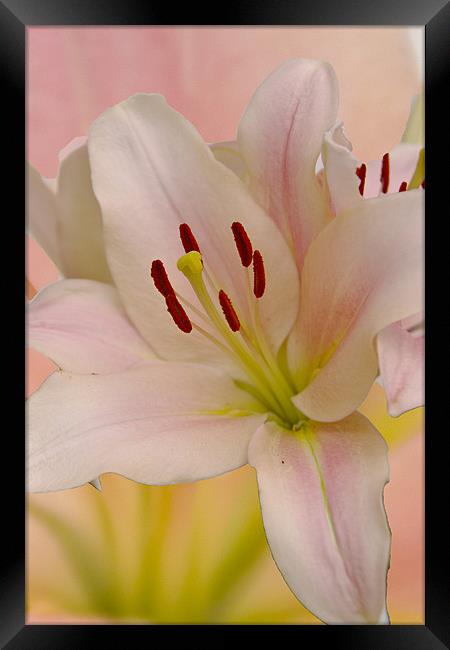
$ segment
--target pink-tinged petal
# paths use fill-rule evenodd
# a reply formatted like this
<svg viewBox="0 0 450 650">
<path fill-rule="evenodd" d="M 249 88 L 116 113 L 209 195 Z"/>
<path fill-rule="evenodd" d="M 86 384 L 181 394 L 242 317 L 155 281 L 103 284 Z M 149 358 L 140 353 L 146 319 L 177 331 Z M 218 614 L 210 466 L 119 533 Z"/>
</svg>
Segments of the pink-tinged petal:
<svg viewBox="0 0 450 650">
<path fill-rule="evenodd" d="M 403 329 L 407 330 L 415 337 L 420 336 L 424 336 L 425 327 L 424 318 L 424 312 L 423 310 L 415 314 L 411 315 L 401 320 L 401 325 Z"/>
<path fill-rule="evenodd" d="M 383 503 L 383 489 L 389 478 L 387 447 L 382 437 L 363 415 L 355 413 L 341 422 L 326 424 L 310 423 L 298 432 L 281 429 L 274 423 L 266 423 L 259 428 L 249 444 L 249 463 L 256 468 L 265 531 L 274 558 L 288 585 L 303 604 L 324 622 L 356 624 L 367 623 L 387 623 L 386 600 L 386 576 L 389 563 L 390 535 Z"/>
<path fill-rule="evenodd" d="M 325 162 L 325 173 L 327 185 L 329 191 L 332 208 L 334 213 L 338 214 L 353 207 L 357 207 L 363 198 L 359 190 L 360 180 L 356 173 L 358 162 L 351 152 L 351 146 L 345 137 L 343 133 L 342 125 L 339 123 L 325 134 L 322 151 L 322 155 Z"/>
<path fill-rule="evenodd" d="M 299 394 L 293 399 L 298 408 L 310 418 L 321 422 L 336 421 L 352 413 L 365 398 L 378 373 L 377 358 L 374 343 L 375 335 L 390 324 L 417 312 L 423 307 L 423 190 L 414 190 L 376 199 L 362 201 L 359 208 L 336 217 L 318 237 L 309 249 L 302 275 L 301 304 L 300 316 L 289 341 L 288 355 L 296 380 Z"/>
<path fill-rule="evenodd" d="M 120 373 L 101 375 L 74 375 L 59 371 L 53 374 L 28 401 L 28 489 L 36 493 L 79 486 L 106 472 L 114 472 L 143 483 L 159 485 L 207 478 L 235 469 L 247 462 L 247 448 L 250 437 L 265 418 L 263 414 L 247 410 L 254 408 L 250 398 L 236 387 L 230 378 L 218 371 L 202 365 L 152 361 Z"/>
<path fill-rule="evenodd" d="M 381 380 L 386 394 L 389 414 L 394 417 L 398 416 L 407 411 L 423 405 L 424 401 L 424 339 L 423 335 L 416 336 L 402 327 L 400 323 L 394 323 L 379 333 L 377 337 L 377 350 Z"/>
<path fill-rule="evenodd" d="M 242 154 L 240 153 L 238 143 L 235 141 L 227 141 L 225 142 L 219 142 L 211 144 L 210 148 L 216 160 L 217 160 L 223 164 L 232 171 L 246 184 L 249 180 L 249 172 Z"/>
<path fill-rule="evenodd" d="M 389 179 L 388 194 L 397 193 L 403 181 L 410 182 L 417 164 L 420 150 L 422 146 L 418 144 L 406 143 L 401 143 L 392 149 L 389 153 L 390 168 Z M 366 188 L 364 194 L 366 198 L 377 197 L 381 191 L 380 175 L 381 167 L 381 160 L 376 160 L 368 162 L 367 167 Z"/>
<path fill-rule="evenodd" d="M 309 244 L 326 223 L 329 217 L 328 204 L 315 177 L 315 168 L 322 144 L 324 132 L 331 128 L 336 118 L 338 103 L 338 89 L 335 73 L 329 64 L 314 60 L 298 59 L 286 62 L 275 70 L 256 91 L 239 125 L 238 136 L 239 148 L 251 173 L 251 188 L 256 198 L 278 225 L 288 241 L 292 242 L 300 269 Z"/>
<path fill-rule="evenodd" d="M 67 279 L 53 284 L 41 290 L 29 304 L 27 327 L 27 344 L 53 360 L 60 368 L 78 373 L 100 373 L 117 372 L 154 355 L 127 317 L 122 306 L 116 289 L 110 285 L 90 280 Z"/>
<path fill-rule="evenodd" d="M 106 259 L 103 243 L 101 215 L 100 209 L 92 189 L 90 170 L 85 138 L 75 138 L 60 154 L 60 164 L 58 178 L 45 180 L 29 164 L 27 176 L 28 215 L 30 232 L 57 266 L 64 276 L 71 278 L 84 278 L 107 282 L 112 282 Z"/>
<path fill-rule="evenodd" d="M 177 270 L 176 263 L 184 251 L 179 238 L 179 225 L 184 222 L 189 224 L 199 244 L 206 267 L 212 274 L 218 287 L 226 292 L 242 316 L 249 321 L 254 298 L 248 291 L 246 271 L 241 265 L 231 229 L 233 221 L 242 222 L 254 244 L 262 253 L 266 267 L 267 291 L 260 305 L 264 328 L 275 346 L 280 345 L 294 322 L 298 303 L 298 278 L 294 261 L 287 246 L 272 220 L 261 210 L 237 176 L 216 160 L 193 126 L 167 104 L 162 96 L 139 94 L 105 112 L 90 128 L 89 149 L 95 191 L 102 207 L 108 260 L 117 286 L 129 315 L 144 337 L 151 342 L 164 357 L 174 359 L 213 360 L 218 354 L 203 336 L 194 331 L 187 335 L 177 329 L 167 314 L 164 301 L 154 287 L 149 276 L 149 267 L 153 259 L 162 259 L 175 290 L 194 303 L 199 304 L 184 275 Z"/>
<path fill-rule="evenodd" d="M 26 174 L 27 214 L 27 226 L 33 236 L 54 263 L 61 269 L 63 266 L 60 247 L 58 226 L 59 222 L 59 217 L 56 202 L 56 194 L 49 184 L 31 165 L 27 163 Z"/>
</svg>

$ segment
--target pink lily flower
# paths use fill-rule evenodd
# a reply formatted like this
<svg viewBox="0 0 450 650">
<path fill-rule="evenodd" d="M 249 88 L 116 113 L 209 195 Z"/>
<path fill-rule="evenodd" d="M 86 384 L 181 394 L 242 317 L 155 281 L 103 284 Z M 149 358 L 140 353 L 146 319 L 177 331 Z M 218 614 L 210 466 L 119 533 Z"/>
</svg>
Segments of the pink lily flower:
<svg viewBox="0 0 450 650">
<path fill-rule="evenodd" d="M 351 154 L 349 144 L 345 142 L 340 124 L 339 125 L 325 135 L 324 157 L 328 159 L 326 170 L 331 199 L 335 212 L 344 211 L 364 200 L 376 197 L 383 202 L 383 197 L 414 190 L 425 187 L 424 166 L 424 150 L 421 145 L 413 142 L 403 142 L 395 147 L 391 152 L 385 154 L 382 161 L 371 161 L 367 164 L 356 160 Z M 385 390 L 389 414 L 394 417 L 398 416 L 407 411 L 423 405 L 424 401 L 424 315 L 422 310 L 416 313 L 389 325 L 377 334 L 376 341 L 380 375 L 379 379 Z M 410 122 L 416 117 L 413 109 Z"/>
<path fill-rule="evenodd" d="M 383 488 L 389 478 L 386 443 L 372 424 L 357 411 L 378 374 L 376 335 L 422 310 L 422 246 L 423 192 L 421 188 L 364 199 L 359 192 L 359 178 L 341 127 L 336 125 L 338 102 L 337 80 L 330 65 L 309 59 L 285 62 L 256 91 L 240 123 L 236 142 L 207 146 L 193 126 L 157 95 L 137 94 L 103 113 L 91 126 L 87 145 L 79 143 L 62 159 L 56 187 L 42 180 L 34 170 L 29 173 L 30 228 L 67 278 L 43 289 L 29 305 L 29 342 L 60 367 L 29 400 L 28 485 L 32 492 L 76 487 L 112 471 L 144 483 L 157 485 L 210 478 L 249 463 L 256 469 L 265 529 L 274 559 L 292 590 L 307 608 L 326 623 L 387 623 L 386 582 L 390 550 L 390 534 L 383 503 Z M 316 163 L 323 147 L 324 172 L 316 176 Z"/>
</svg>

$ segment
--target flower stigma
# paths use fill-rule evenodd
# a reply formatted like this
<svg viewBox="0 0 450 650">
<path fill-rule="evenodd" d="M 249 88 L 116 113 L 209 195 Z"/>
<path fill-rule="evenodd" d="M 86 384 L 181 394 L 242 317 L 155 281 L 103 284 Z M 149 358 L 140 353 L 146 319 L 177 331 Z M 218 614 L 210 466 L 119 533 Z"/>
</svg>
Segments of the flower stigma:
<svg viewBox="0 0 450 650">
<path fill-rule="evenodd" d="M 240 262 L 247 277 L 247 287 L 252 322 L 247 323 L 229 295 L 219 287 L 205 265 L 199 244 L 189 225 L 181 224 L 178 232 L 185 252 L 178 260 L 177 268 L 189 282 L 199 302 L 198 308 L 192 304 L 173 288 L 161 260 L 153 260 L 151 267 L 151 276 L 156 289 L 165 299 L 167 309 L 177 327 L 187 335 L 194 329 L 223 351 L 232 356 L 245 373 L 248 380 L 234 379 L 235 385 L 257 399 L 261 406 L 270 413 L 269 417 L 275 420 L 284 428 L 295 430 L 307 419 L 290 400 L 297 392 L 285 364 L 279 362 L 264 331 L 259 314 L 259 300 L 263 298 L 266 288 L 266 275 L 262 253 L 258 250 L 254 250 L 250 239 L 242 223 L 233 222 L 231 228 Z M 193 319 L 192 314 L 199 317 L 207 326 L 200 325 Z"/>
</svg>

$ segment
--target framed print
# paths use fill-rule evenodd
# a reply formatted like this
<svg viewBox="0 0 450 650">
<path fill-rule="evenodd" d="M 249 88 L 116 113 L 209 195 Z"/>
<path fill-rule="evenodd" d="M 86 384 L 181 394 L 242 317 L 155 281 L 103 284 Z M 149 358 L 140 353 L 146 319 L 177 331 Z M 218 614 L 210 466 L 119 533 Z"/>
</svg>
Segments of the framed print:
<svg viewBox="0 0 450 650">
<path fill-rule="evenodd" d="M 235 13 L 236 24 L 191 13 L 182 24 L 169 24 L 166 12 L 122 5 L 2 3 L 0 51 L 5 90 L 7 171 L 25 208 L 26 382 L 25 437 L 6 431 L 5 464 L 14 468 L 4 514 L 8 532 L 2 579 L 2 648 L 84 647 L 110 638 L 128 648 L 158 633 L 194 626 L 197 634 L 259 626 L 353 648 L 442 648 L 448 644 L 448 562 L 442 525 L 445 516 L 445 455 L 440 448 L 446 413 L 445 381 L 438 379 L 446 360 L 449 320 L 438 311 L 446 300 L 445 238 L 434 231 L 446 209 L 438 204 L 446 165 L 438 159 L 446 144 L 444 92 L 448 68 L 449 5 L 320 6 Z M 17 241 L 19 260 L 23 249 L 18 203 L 14 201 L 7 242 Z M 10 403 L 21 410 L 20 373 Z M 11 367 L 17 368 L 18 349 L 10 343 Z M 24 177 L 21 141 L 23 132 L 26 164 Z M 18 287 L 10 304 L 18 307 Z"/>
</svg>

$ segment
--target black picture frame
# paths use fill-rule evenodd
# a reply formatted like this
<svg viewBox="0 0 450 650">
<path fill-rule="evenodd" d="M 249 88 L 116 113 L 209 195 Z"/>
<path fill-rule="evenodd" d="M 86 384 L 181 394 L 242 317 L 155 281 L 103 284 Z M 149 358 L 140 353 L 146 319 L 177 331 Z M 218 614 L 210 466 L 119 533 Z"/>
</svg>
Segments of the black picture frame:
<svg viewBox="0 0 450 650">
<path fill-rule="evenodd" d="M 443 231 L 450 215 L 443 194 L 449 184 L 448 167 L 443 158 L 448 138 L 447 120 L 450 113 L 448 98 L 450 59 L 450 4 L 442 0 L 328 0 L 279 1 L 270 3 L 264 0 L 257 3 L 238 4 L 226 3 L 226 15 L 212 15 L 203 5 L 197 9 L 191 5 L 176 8 L 176 25 L 384 25 L 425 26 L 426 44 L 426 138 L 427 142 L 426 239 L 426 301 L 427 323 L 426 346 L 426 574 L 425 624 L 386 626 L 265 626 L 264 634 L 274 632 L 281 644 L 285 633 L 298 635 L 297 644 L 328 643 L 334 647 L 405 650 L 450 648 L 450 588 L 449 557 L 446 527 L 448 516 L 448 457 L 446 453 L 448 397 L 448 379 L 439 380 L 441 368 L 449 362 L 450 319 L 448 312 L 449 247 Z M 8 315 L 5 334 L 7 359 L 4 365 L 7 375 L 4 411 L 13 414 L 9 424 L 3 427 L 3 535 L 4 549 L 1 555 L 0 594 L 0 645 L 11 650 L 29 648 L 33 650 L 63 648 L 78 649 L 112 641 L 118 647 L 131 648 L 142 642 L 151 642 L 159 632 L 174 640 L 180 626 L 184 635 L 191 632 L 181 626 L 109 625 L 25 625 L 25 568 L 24 437 L 18 414 L 22 412 L 23 365 L 17 362 L 23 355 L 21 320 L 13 329 Z M 175 17 L 169 6 L 135 0 L 0 0 L 0 67 L 4 119 L 2 133 L 5 193 L 14 199 L 3 217 L 6 248 L 14 253 L 14 261 L 25 261 L 23 244 L 25 119 L 25 63 L 26 27 L 38 25 L 172 25 Z M 9 292 L 7 314 L 15 314 L 19 322 L 24 314 L 21 299 L 23 277 L 18 273 L 4 279 L 3 289 Z M 193 626 L 195 635 L 207 642 L 217 642 L 217 626 Z M 238 626 L 242 641 L 254 640 L 254 626 Z M 236 626 L 220 626 L 224 641 Z M 5 481 L 6 468 L 12 473 Z"/>
</svg>

